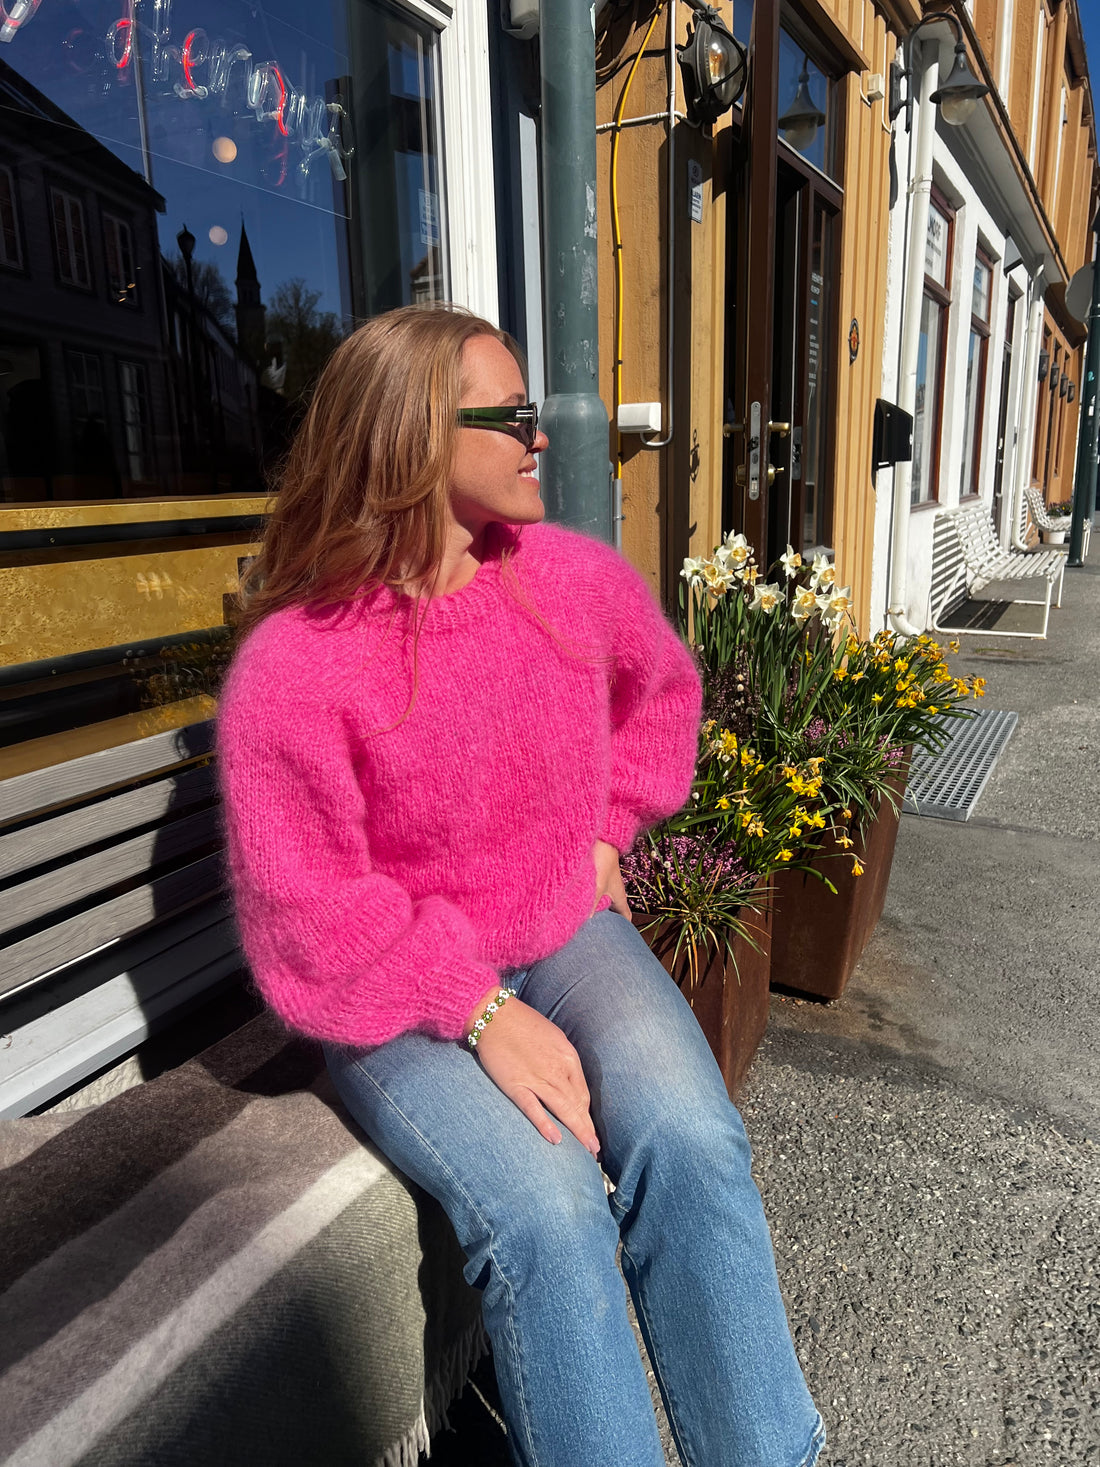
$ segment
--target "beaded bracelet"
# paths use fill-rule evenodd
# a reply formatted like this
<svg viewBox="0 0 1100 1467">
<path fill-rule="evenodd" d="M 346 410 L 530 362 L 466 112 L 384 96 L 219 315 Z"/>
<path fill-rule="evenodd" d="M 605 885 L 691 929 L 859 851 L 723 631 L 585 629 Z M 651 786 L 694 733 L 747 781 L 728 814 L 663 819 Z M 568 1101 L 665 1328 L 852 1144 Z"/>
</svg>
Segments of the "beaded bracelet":
<svg viewBox="0 0 1100 1467">
<path fill-rule="evenodd" d="M 481 1034 L 497 1012 L 508 999 L 516 996 L 516 991 L 502 986 L 498 991 L 495 998 L 489 1001 L 482 1013 L 475 1021 L 466 1038 L 468 1044 L 471 1049 L 476 1049 Z"/>
</svg>

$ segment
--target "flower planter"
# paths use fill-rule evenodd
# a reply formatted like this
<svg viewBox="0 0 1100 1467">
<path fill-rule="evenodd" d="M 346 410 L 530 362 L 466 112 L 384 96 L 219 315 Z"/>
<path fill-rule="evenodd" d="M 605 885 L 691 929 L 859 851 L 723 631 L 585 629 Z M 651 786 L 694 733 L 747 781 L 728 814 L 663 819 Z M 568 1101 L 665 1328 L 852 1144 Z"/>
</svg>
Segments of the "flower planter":
<svg viewBox="0 0 1100 1467">
<path fill-rule="evenodd" d="M 756 948 L 740 935 L 733 942 L 737 968 L 725 952 L 710 952 L 709 961 L 692 983 L 687 954 L 682 951 L 677 961 L 672 961 L 678 928 L 671 922 L 659 922 L 643 933 L 649 946 L 684 992 L 718 1062 L 729 1094 L 734 1098 L 765 1032 L 769 1001 L 770 944 L 772 916 L 769 908 L 759 912 L 747 912 L 744 919 Z M 643 914 L 635 914 L 635 923 L 640 929 L 647 921 Z"/>
<path fill-rule="evenodd" d="M 771 982 L 826 999 L 840 997 L 881 916 L 890 877 L 900 817 L 886 801 L 865 829 L 853 832 L 853 849 L 845 853 L 830 834 L 822 845 L 823 857 L 815 866 L 837 887 L 835 894 L 812 872 L 785 871 L 774 877 L 771 943 Z M 904 767 L 890 782 L 900 804 L 910 760 L 907 753 Z M 865 872 L 859 876 L 853 875 L 852 855 L 857 856 Z"/>
<path fill-rule="evenodd" d="M 1051 530 L 1043 529 L 1041 532 L 1042 539 L 1046 544 L 1060 545 L 1065 543 L 1066 533 L 1065 529 L 1059 530 Z"/>
</svg>

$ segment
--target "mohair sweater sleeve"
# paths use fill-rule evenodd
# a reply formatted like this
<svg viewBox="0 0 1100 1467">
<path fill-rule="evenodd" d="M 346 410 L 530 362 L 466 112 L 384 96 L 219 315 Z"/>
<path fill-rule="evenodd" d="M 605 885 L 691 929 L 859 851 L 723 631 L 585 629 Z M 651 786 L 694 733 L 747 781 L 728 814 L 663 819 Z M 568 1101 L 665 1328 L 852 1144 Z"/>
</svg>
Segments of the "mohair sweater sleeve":
<svg viewBox="0 0 1100 1467">
<path fill-rule="evenodd" d="M 689 798 L 696 755 L 701 704 L 700 681 L 690 654 L 668 622 L 642 577 L 620 558 L 614 582 L 611 696 L 611 772 L 608 810 L 599 836 L 622 852 L 628 851 L 639 831 L 678 811 Z"/>
<path fill-rule="evenodd" d="M 243 945 L 256 981 L 268 1002 L 293 1029 L 318 1038 L 365 1047 L 382 1043 L 408 1029 L 420 1029 L 440 1039 L 458 1039 L 476 1002 L 499 980 L 496 970 L 477 956 L 475 932 L 468 918 L 451 902 L 432 895 L 416 902 L 400 884 L 373 869 L 365 831 L 365 800 L 342 718 L 327 702 L 311 668 L 297 668 L 290 676 L 272 627 L 266 627 L 238 656 L 219 709 L 218 744 L 226 814 L 229 858 Z"/>
</svg>

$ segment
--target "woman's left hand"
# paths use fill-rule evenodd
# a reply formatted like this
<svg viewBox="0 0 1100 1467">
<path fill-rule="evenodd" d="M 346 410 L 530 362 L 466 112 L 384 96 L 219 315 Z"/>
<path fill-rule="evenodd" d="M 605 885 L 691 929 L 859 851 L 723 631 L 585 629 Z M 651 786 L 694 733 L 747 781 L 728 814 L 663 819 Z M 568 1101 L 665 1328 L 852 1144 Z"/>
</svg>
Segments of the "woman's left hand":
<svg viewBox="0 0 1100 1467">
<path fill-rule="evenodd" d="M 620 853 L 614 846 L 598 839 L 593 846 L 592 855 L 596 870 L 596 890 L 593 911 L 605 895 L 610 898 L 612 910 L 633 921 L 620 868 Z"/>
</svg>

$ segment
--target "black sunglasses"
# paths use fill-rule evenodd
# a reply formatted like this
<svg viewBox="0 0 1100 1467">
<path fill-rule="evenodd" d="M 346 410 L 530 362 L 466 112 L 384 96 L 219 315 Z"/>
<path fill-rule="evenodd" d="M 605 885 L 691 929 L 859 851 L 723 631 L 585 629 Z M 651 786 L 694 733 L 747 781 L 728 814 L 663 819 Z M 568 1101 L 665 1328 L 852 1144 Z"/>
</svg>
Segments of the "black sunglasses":
<svg viewBox="0 0 1100 1467">
<path fill-rule="evenodd" d="M 533 449 L 538 430 L 539 413 L 537 405 L 533 402 L 520 406 L 506 406 L 482 408 L 463 408 L 458 411 L 457 419 L 460 426 L 486 429 L 505 433 L 519 441 L 528 451 Z"/>
</svg>

